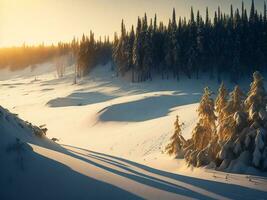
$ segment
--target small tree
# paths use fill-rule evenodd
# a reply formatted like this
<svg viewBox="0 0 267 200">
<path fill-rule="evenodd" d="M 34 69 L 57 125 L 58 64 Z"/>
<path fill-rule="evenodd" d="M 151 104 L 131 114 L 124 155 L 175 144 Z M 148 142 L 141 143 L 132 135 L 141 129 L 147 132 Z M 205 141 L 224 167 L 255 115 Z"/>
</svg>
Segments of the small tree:
<svg viewBox="0 0 267 200">
<path fill-rule="evenodd" d="M 215 102 L 215 111 L 217 112 L 218 118 L 218 123 L 221 123 L 224 117 L 224 113 L 223 111 L 227 104 L 227 96 L 228 96 L 226 87 L 225 87 L 224 83 L 221 83 L 221 84 L 218 91 L 218 95 Z"/>
<path fill-rule="evenodd" d="M 183 147 L 186 141 L 182 135 L 182 129 L 181 129 L 184 124 L 182 123 L 181 125 L 179 122 L 179 118 L 180 117 L 176 116 L 176 120 L 174 124 L 175 128 L 175 129 L 174 133 L 171 138 L 171 142 L 167 145 L 166 150 L 169 155 L 175 155 L 177 157 L 182 158 L 184 153 L 183 152 Z"/>
</svg>

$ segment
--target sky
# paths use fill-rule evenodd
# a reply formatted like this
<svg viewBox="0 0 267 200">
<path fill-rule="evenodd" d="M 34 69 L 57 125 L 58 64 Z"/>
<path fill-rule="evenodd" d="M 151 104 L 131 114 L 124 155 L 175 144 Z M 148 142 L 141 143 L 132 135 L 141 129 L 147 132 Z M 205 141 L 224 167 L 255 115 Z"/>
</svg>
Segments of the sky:
<svg viewBox="0 0 267 200">
<path fill-rule="evenodd" d="M 229 12 L 230 3 L 235 7 L 241 7 L 242 0 L 0 0 L 0 47 L 17 46 L 24 43 L 36 45 L 42 43 L 48 44 L 55 43 L 59 41 L 70 41 L 74 37 L 80 37 L 83 33 L 88 34 L 92 29 L 97 37 L 107 35 L 113 37 L 114 32 L 119 32 L 122 18 L 123 18 L 128 28 L 133 24 L 135 25 L 138 16 L 143 16 L 146 11 L 148 17 L 153 17 L 156 12 L 159 20 L 166 22 L 171 15 L 173 7 L 176 9 L 177 16 L 188 16 L 190 12 L 190 7 L 193 6 L 194 10 L 199 10 L 203 15 L 207 5 L 212 13 L 220 5 L 223 11 Z M 263 11 L 264 0 L 255 0 L 256 7 L 259 11 Z M 250 8 L 251 0 L 244 0 L 246 8 Z"/>
</svg>

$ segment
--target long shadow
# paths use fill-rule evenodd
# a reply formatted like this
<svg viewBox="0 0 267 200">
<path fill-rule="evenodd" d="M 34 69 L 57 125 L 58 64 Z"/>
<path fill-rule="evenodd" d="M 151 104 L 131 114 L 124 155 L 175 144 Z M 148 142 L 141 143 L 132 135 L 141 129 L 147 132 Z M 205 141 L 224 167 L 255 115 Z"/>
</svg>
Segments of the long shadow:
<svg viewBox="0 0 267 200">
<path fill-rule="evenodd" d="M 84 156 L 100 161 L 107 163 L 120 168 L 122 169 L 149 180 L 154 181 L 161 183 L 177 188 L 184 190 L 189 190 L 185 188 L 167 181 L 142 173 L 139 172 L 130 168 L 132 166 L 126 166 L 126 165 L 122 163 L 114 162 L 113 160 L 98 156 L 90 154 L 83 154 L 76 151 L 70 150 L 68 150 L 76 154 L 78 154 L 82 156 Z M 154 186 L 155 185 L 151 183 L 151 185 L 152 185 Z M 169 191 L 168 188 L 167 191 Z M 180 192 L 179 194 L 181 194 Z"/>
<path fill-rule="evenodd" d="M 100 112 L 99 120 L 104 121 L 115 121 L 140 122 L 154 119 L 165 116 L 169 113 L 172 108 L 179 106 L 185 105 L 191 103 L 198 103 L 200 96 L 197 94 L 182 94 L 178 95 L 166 95 L 154 96 L 135 101 L 118 104 L 112 105 L 107 107 Z"/>
<path fill-rule="evenodd" d="M 10 152 L 5 157 L 5 154 L 0 157 L 1 164 L 0 169 L 0 199 L 4 200 L 7 199 L 11 200 L 20 199 L 24 199 L 33 200 L 37 199 L 42 200 L 63 200 L 84 199 L 82 200 L 91 199 L 143 199 L 136 195 L 110 184 L 85 176 L 58 162 L 45 157 L 32 151 L 30 147 L 28 147 L 22 152 L 23 160 L 23 168 L 19 168 L 15 163 L 16 159 L 9 159 L 17 157 L 15 152 Z"/>
<path fill-rule="evenodd" d="M 131 169 L 131 165 L 123 163 L 123 162 L 110 159 L 106 158 L 93 154 L 88 155 L 73 151 L 67 149 L 60 145 L 50 145 L 45 142 L 40 142 L 40 140 L 36 140 L 30 139 L 32 140 L 24 140 L 27 142 L 53 150 L 78 159 L 86 162 L 92 165 L 105 170 L 109 172 L 135 181 L 149 186 L 181 195 L 187 196 L 192 198 L 201 199 L 214 199 L 209 197 L 187 189 L 178 185 L 171 183 L 143 173 L 141 173 L 135 170 Z M 93 159 L 103 162 L 127 171 L 128 172 L 124 172 L 93 161 Z M 132 198 L 131 196 L 124 198 L 123 194 L 122 192 L 122 197 L 118 199 L 137 199 L 141 198 L 137 196 Z M 62 171 L 58 168 L 57 174 L 65 174 L 64 168 Z M 38 165 L 44 167 L 50 170 L 51 169 L 42 164 Z M 86 158 L 82 156 L 88 156 Z M 112 196 L 111 194 L 111 199 L 113 199 Z M 35 176 L 38 177 L 38 175 Z M 78 182 L 78 177 L 77 180 Z M 100 190 L 101 192 L 101 187 Z M 100 199 L 102 198 L 97 198 Z"/>
<path fill-rule="evenodd" d="M 182 195 L 197 199 L 214 199 L 207 196 L 188 189 L 186 188 L 158 178 L 139 172 L 135 170 L 131 169 L 131 164 L 124 163 L 118 160 L 114 160 L 111 158 L 104 158 L 93 153 L 86 155 L 85 153 L 84 155 L 78 152 L 72 151 L 63 147 L 59 145 L 48 145 L 47 142 L 38 142 L 38 140 L 27 140 L 24 142 L 29 142 L 39 146 L 53 150 L 89 163 L 89 164 L 105 170 L 109 172 L 132 180 L 158 189 L 178 194 L 178 195 Z M 94 161 L 92 159 L 100 161 L 113 166 L 118 167 L 123 170 L 125 170 L 128 172 L 123 172 L 123 171 L 112 168 Z M 127 197 L 127 195 L 122 192 L 122 196 L 117 199 L 137 199 L 141 198 L 137 196 L 131 197 L 132 196 Z M 66 174 L 66 172 L 62 169 L 56 168 L 58 174 Z M 46 167 L 45 164 L 39 164 L 43 169 L 45 168 L 53 171 L 52 167 Z M 116 196 L 116 189 L 115 194 L 110 196 L 112 200 L 114 198 L 111 196 Z M 87 155 L 87 158 L 83 157 Z M 44 171 L 39 173 L 45 173 Z M 96 199 L 101 199 L 100 197 Z M 101 191 L 101 188 L 98 189 Z M 38 175 L 35 176 L 38 177 Z M 78 182 L 78 177 L 77 180 Z"/>
<path fill-rule="evenodd" d="M 46 103 L 51 107 L 62 107 L 75 106 L 79 106 L 93 104 L 103 102 L 114 98 L 117 96 L 112 96 L 97 92 L 74 92 L 66 97 L 56 98 L 49 101 Z"/>
<path fill-rule="evenodd" d="M 106 161 L 103 159 L 98 159 L 97 157 L 89 155 L 88 158 L 82 157 L 87 155 L 85 155 L 74 151 L 69 151 L 69 155 L 73 157 L 86 162 L 92 165 L 105 170 L 109 172 L 135 181 L 139 183 L 143 184 L 166 191 L 180 195 L 182 195 L 193 198 L 198 199 L 215 199 L 199 193 L 191 190 L 187 188 L 159 179 L 137 171 L 119 164 L 117 164 L 113 162 Z M 95 159 L 99 161 L 105 162 L 106 164 L 110 164 L 116 167 L 118 167 L 124 170 L 128 171 L 129 172 L 124 172 L 93 161 L 92 159 Z"/>
<path fill-rule="evenodd" d="M 110 155 L 89 150 L 72 146 L 64 145 L 64 146 L 78 149 L 87 152 L 89 157 L 97 158 L 103 162 L 105 162 L 121 168 L 135 174 L 139 177 L 137 178 L 134 176 L 129 176 L 129 174 L 125 174 L 122 172 L 106 167 L 80 156 L 74 155 L 76 157 L 80 159 L 87 160 L 87 162 L 117 174 L 134 180 L 163 190 L 185 195 L 191 197 L 199 199 L 210 199 L 210 197 L 204 196 L 193 191 L 191 191 L 185 188 L 179 188 L 175 189 L 173 183 L 166 183 L 166 181 L 160 180 L 156 178 L 129 168 L 122 165 L 119 165 L 113 162 L 122 162 L 129 165 L 143 170 L 148 172 L 152 174 L 159 175 L 165 177 L 201 188 L 205 190 L 222 196 L 226 198 L 235 199 L 266 199 L 267 192 L 262 191 L 237 185 L 224 183 L 196 178 L 180 175 L 160 170 L 153 168 L 122 158 Z M 139 179 L 141 175 L 142 179 Z"/>
<path fill-rule="evenodd" d="M 267 193 L 259 190 L 248 188 L 231 184 L 220 183 L 218 182 L 189 177 L 171 173 L 155 169 L 132 161 L 122 158 L 105 154 L 67 145 L 59 146 L 61 145 L 50 145 L 46 142 L 40 142 L 40 138 L 35 140 L 32 139 L 24 142 L 29 142 L 34 144 L 60 152 L 73 157 L 84 161 L 92 165 L 105 170 L 109 172 L 132 180 L 158 189 L 185 196 L 197 199 L 212 199 L 211 197 L 201 194 L 197 192 L 184 187 L 156 177 L 149 175 L 146 172 L 150 174 L 158 175 L 172 179 L 181 182 L 203 189 L 212 193 L 216 194 L 232 199 L 265 199 Z M 83 155 L 72 152 L 63 146 L 73 148 L 85 151 L 87 153 Z M 144 170 L 145 172 L 141 172 L 132 168 L 133 167 Z M 107 165 L 98 163 L 93 160 L 106 163 Z M 112 165 L 120 170 L 107 166 Z M 46 166 L 40 163 L 39 167 L 44 167 Z M 61 170 L 58 170 L 57 173 L 61 175 Z M 38 177 L 37 173 L 35 177 Z"/>
</svg>

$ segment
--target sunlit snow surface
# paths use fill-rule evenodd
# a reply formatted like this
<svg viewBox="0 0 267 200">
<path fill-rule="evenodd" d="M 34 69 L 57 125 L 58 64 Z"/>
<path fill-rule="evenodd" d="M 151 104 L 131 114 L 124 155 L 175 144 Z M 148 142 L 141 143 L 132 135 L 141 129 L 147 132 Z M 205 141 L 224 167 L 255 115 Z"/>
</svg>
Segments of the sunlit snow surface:
<svg viewBox="0 0 267 200">
<path fill-rule="evenodd" d="M 218 85 L 216 81 L 211 81 L 203 76 L 200 80 L 189 80 L 183 77 L 180 81 L 172 80 L 162 80 L 156 77 L 153 81 L 142 83 L 131 83 L 127 78 L 117 78 L 111 70 L 109 65 L 96 67 L 88 77 L 78 80 L 78 84 L 73 84 L 73 68 L 69 67 L 64 78 L 57 78 L 54 65 L 49 63 L 41 65 L 34 70 L 27 69 L 19 72 L 0 71 L 0 105 L 19 115 L 19 117 L 37 125 L 46 125 L 48 138 L 58 138 L 63 148 L 48 141 L 41 142 L 32 142 L 40 139 L 28 140 L 26 136 L 18 130 L 2 129 L 0 135 L 5 139 L 18 137 L 32 146 L 34 152 L 30 153 L 24 171 L 12 167 L 1 171 L 5 171 L 6 182 L 0 182 L 6 189 L 4 193 L 1 187 L 0 192 L 7 199 L 16 199 L 19 195 L 28 199 L 35 199 L 38 194 L 44 199 L 86 199 L 91 198 L 134 199 L 138 198 L 155 199 L 267 199 L 267 180 L 262 176 L 252 176 L 231 174 L 205 169 L 193 169 L 187 167 L 183 160 L 175 160 L 164 153 L 164 149 L 173 131 L 173 124 L 177 113 L 184 124 L 183 131 L 184 137 L 189 138 L 197 119 L 196 109 L 204 87 L 208 85 L 213 91 L 217 90 Z M 14 131 L 19 134 L 11 135 Z M 11 123 L 7 120 L 2 123 Z M 228 85 L 231 90 L 233 85 Z M 56 184 L 61 184 L 60 189 Z M 13 162 L 10 158 L 8 162 Z"/>
</svg>

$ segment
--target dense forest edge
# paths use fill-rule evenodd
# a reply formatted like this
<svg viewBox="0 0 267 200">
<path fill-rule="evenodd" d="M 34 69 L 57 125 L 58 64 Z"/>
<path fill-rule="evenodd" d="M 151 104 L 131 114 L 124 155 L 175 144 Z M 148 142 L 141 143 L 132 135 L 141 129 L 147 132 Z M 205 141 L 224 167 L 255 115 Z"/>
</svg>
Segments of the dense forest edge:
<svg viewBox="0 0 267 200">
<path fill-rule="evenodd" d="M 115 33 L 112 42 L 109 37 L 100 38 L 96 40 L 91 30 L 89 36 L 83 35 L 81 39 L 73 38 L 72 42 L 66 43 L 59 42 L 57 46 L 26 46 L 0 49 L 0 68 L 8 67 L 13 70 L 30 66 L 34 67 L 37 64 L 60 57 L 63 55 L 69 55 L 71 61 L 67 63 L 75 63 L 75 76 L 79 77 L 86 76 L 96 65 L 101 64 L 112 63 L 112 68 L 118 76 L 124 76 L 127 72 L 131 73 L 132 82 L 139 82 L 152 80 L 154 74 L 158 74 L 164 79 L 174 78 L 178 80 L 182 74 L 190 78 L 199 78 L 202 72 L 207 73 L 211 79 L 217 79 L 220 83 L 223 76 L 227 76 L 232 82 L 237 83 L 240 78 L 246 78 L 255 71 L 259 71 L 264 74 L 267 70 L 267 19 L 266 2 L 262 2 L 264 7 L 263 12 L 259 12 L 255 9 L 254 0 L 252 0 L 250 11 L 248 13 L 242 1 L 242 8 L 234 10 L 232 4 L 230 7 L 230 14 L 226 14 L 221 11 L 220 6 L 214 13 L 214 17 L 212 20 L 207 6 L 205 17 L 201 16 L 199 11 L 195 12 L 191 6 L 190 19 L 179 17 L 177 20 L 175 8 L 167 25 L 162 22 L 158 22 L 156 13 L 154 18 L 148 19 L 146 13 L 143 18 L 138 17 L 137 23 L 136 27 L 132 26 L 131 30 L 126 30 L 124 21 L 121 22 L 121 30 L 120 34 Z M 64 72 L 60 72 L 60 76 L 63 76 Z M 57 61 L 58 65 L 63 65 L 63 64 Z"/>
</svg>

